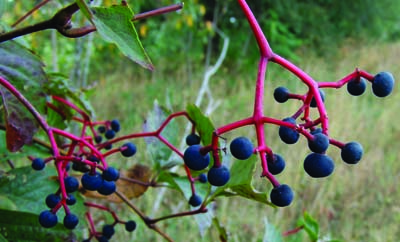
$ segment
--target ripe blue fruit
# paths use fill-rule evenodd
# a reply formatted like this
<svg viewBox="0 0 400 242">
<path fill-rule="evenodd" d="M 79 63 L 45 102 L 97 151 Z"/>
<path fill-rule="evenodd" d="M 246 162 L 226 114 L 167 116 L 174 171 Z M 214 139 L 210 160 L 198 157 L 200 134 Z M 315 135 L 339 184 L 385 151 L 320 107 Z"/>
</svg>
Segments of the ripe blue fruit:
<svg viewBox="0 0 400 242">
<path fill-rule="evenodd" d="M 98 193 L 99 193 L 106 196 L 110 195 L 116 191 L 116 186 L 114 181 L 109 181 L 103 180 L 101 187 L 97 189 Z"/>
<path fill-rule="evenodd" d="M 72 194 L 68 194 L 68 196 L 66 200 L 67 205 L 74 205 L 76 203 L 76 199 Z"/>
<path fill-rule="evenodd" d="M 294 195 L 292 190 L 289 185 L 284 184 L 282 184 L 278 186 L 273 188 L 270 194 L 270 198 L 272 203 L 277 206 L 282 207 L 288 206 L 292 202 Z"/>
<path fill-rule="evenodd" d="M 360 79 L 356 78 L 355 78 L 351 80 L 347 83 L 347 89 L 348 93 L 354 96 L 358 96 L 362 95 L 365 92 L 366 88 L 366 81 L 364 78 L 360 77 Z"/>
<path fill-rule="evenodd" d="M 115 231 L 115 230 L 113 225 L 110 225 L 106 224 L 108 225 L 104 225 L 102 229 L 102 232 L 103 236 L 107 238 L 108 239 L 112 239 L 110 238 L 114 235 Z"/>
<path fill-rule="evenodd" d="M 76 171 L 79 171 L 83 173 L 90 171 L 90 167 L 84 163 L 80 162 L 74 162 L 72 166 L 72 169 Z"/>
<path fill-rule="evenodd" d="M 349 164 L 354 164 L 358 163 L 361 159 L 363 154 L 363 147 L 357 142 L 350 142 L 346 144 L 345 145 L 341 150 L 341 157 L 343 161 Z"/>
<path fill-rule="evenodd" d="M 184 157 L 183 157 L 185 165 L 189 168 L 193 170 L 199 171 L 204 169 L 208 166 L 210 161 L 210 157 L 208 153 L 204 155 L 200 153 L 200 149 L 203 147 L 200 145 L 192 145 L 187 148 L 184 153 Z"/>
<path fill-rule="evenodd" d="M 132 220 L 128 221 L 125 223 L 125 227 L 126 231 L 131 232 L 135 230 L 136 228 L 136 222 Z"/>
<path fill-rule="evenodd" d="M 39 223 L 40 223 L 42 227 L 46 228 L 50 228 L 55 226 L 57 224 L 58 220 L 56 215 L 50 211 L 46 210 L 42 212 L 41 212 L 39 216 Z"/>
<path fill-rule="evenodd" d="M 49 194 L 46 198 L 45 200 L 46 204 L 49 208 L 53 208 L 61 201 L 61 197 L 59 195 L 53 194 Z"/>
<path fill-rule="evenodd" d="M 314 178 L 320 178 L 329 176 L 334 170 L 334 163 L 332 159 L 328 156 L 324 154 L 315 153 L 311 153 L 305 158 L 303 167 L 307 174 Z"/>
<path fill-rule="evenodd" d="M 394 79 L 393 75 L 389 72 L 381 72 L 374 76 L 372 83 L 372 90 L 374 94 L 378 97 L 385 97 L 389 95 L 392 92 L 394 84 Z"/>
<path fill-rule="evenodd" d="M 245 137 L 237 137 L 231 142 L 230 147 L 231 154 L 237 159 L 241 160 L 245 160 L 249 158 L 253 153 L 253 145 L 249 139 Z"/>
<path fill-rule="evenodd" d="M 107 130 L 105 133 L 105 137 L 108 139 L 113 139 L 115 136 L 115 131 L 110 129 L 111 130 Z"/>
<path fill-rule="evenodd" d="M 311 151 L 317 153 L 322 153 L 326 151 L 329 145 L 329 137 L 322 133 L 316 133 L 312 136 L 314 137 L 310 140 L 308 140 L 308 146 Z"/>
<path fill-rule="evenodd" d="M 77 216 L 73 214 L 67 214 L 64 218 L 63 223 L 65 228 L 70 229 L 74 229 L 77 225 L 79 222 L 79 220 Z"/>
<path fill-rule="evenodd" d="M 284 143 L 289 144 L 293 144 L 297 142 L 299 138 L 299 134 L 297 131 L 285 126 L 280 126 L 279 129 L 279 136 Z M 284 121 L 292 124 L 296 124 L 296 122 L 294 118 L 289 117 L 282 120 Z"/>
<path fill-rule="evenodd" d="M 104 170 L 102 174 L 103 179 L 109 181 L 114 181 L 118 180 L 120 175 L 118 170 L 112 167 L 106 167 L 108 168 Z"/>
<path fill-rule="evenodd" d="M 275 100 L 280 103 L 284 103 L 285 102 L 289 99 L 289 95 L 290 93 L 288 89 L 284 87 L 279 87 L 274 90 L 274 94 L 273 95 Z"/>
<path fill-rule="evenodd" d="M 104 236 L 101 236 L 97 238 L 98 242 L 107 242 L 110 240 Z"/>
<path fill-rule="evenodd" d="M 285 162 L 283 158 L 279 155 L 278 154 L 274 154 L 273 156 L 273 160 L 270 159 L 269 160 L 267 155 L 267 161 L 268 170 L 271 174 L 275 175 L 279 174 L 284 170 L 285 166 Z"/>
<path fill-rule="evenodd" d="M 221 165 L 223 166 L 217 167 L 213 167 L 209 170 L 207 175 L 208 181 L 211 185 L 216 186 L 223 186 L 228 182 L 230 178 L 230 174 L 229 169 L 225 166 Z"/>
<path fill-rule="evenodd" d="M 207 181 L 207 175 L 203 173 L 201 173 L 198 178 L 201 183 L 206 183 Z"/>
<path fill-rule="evenodd" d="M 105 126 L 99 126 L 97 129 L 99 133 L 105 133 L 107 129 L 106 128 Z"/>
<path fill-rule="evenodd" d="M 323 102 L 325 101 L 325 94 L 323 90 L 319 89 L 318 88 L 319 92 L 319 93 Z M 317 103 L 314 97 L 313 97 L 310 104 L 310 107 L 317 107 Z"/>
<path fill-rule="evenodd" d="M 188 135 L 185 140 L 187 145 L 189 146 L 193 145 L 200 144 L 201 140 L 199 136 L 197 135 L 198 134 L 192 133 Z"/>
<path fill-rule="evenodd" d="M 45 165 L 45 163 L 43 159 L 39 158 L 36 158 L 32 160 L 32 164 L 31 165 L 33 169 L 38 171 L 44 169 Z"/>
<path fill-rule="evenodd" d="M 202 201 L 202 198 L 196 194 L 194 194 L 190 197 L 189 202 L 189 204 L 194 207 L 196 207 L 200 205 L 201 205 Z"/>
<path fill-rule="evenodd" d="M 65 188 L 67 192 L 67 193 L 71 193 L 76 191 L 79 187 L 79 182 L 75 177 L 69 176 L 64 179 Z"/>
<path fill-rule="evenodd" d="M 98 173 L 91 174 L 90 172 L 86 172 L 81 178 L 81 182 L 83 187 L 87 190 L 91 191 L 95 191 L 101 187 L 103 183 L 103 179 L 101 175 Z"/>
<path fill-rule="evenodd" d="M 95 136 L 94 139 L 96 144 L 98 144 L 102 142 L 102 136 L 98 135 L 99 136 Z"/>
<path fill-rule="evenodd" d="M 110 124 L 111 128 L 114 132 L 116 132 L 120 131 L 120 125 L 119 120 L 113 119 L 115 120 L 112 120 Z"/>
<path fill-rule="evenodd" d="M 125 157 L 130 157 L 134 155 L 135 155 L 136 151 L 137 151 L 136 147 L 133 143 L 129 142 L 121 146 L 121 154 Z"/>
</svg>

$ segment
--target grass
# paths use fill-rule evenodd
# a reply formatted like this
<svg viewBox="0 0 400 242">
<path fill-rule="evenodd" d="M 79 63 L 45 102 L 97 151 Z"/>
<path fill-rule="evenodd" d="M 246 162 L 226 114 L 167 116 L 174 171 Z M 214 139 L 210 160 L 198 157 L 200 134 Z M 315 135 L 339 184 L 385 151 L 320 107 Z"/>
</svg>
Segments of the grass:
<svg viewBox="0 0 400 242">
<path fill-rule="evenodd" d="M 399 155 L 399 144 L 400 128 L 397 123 L 400 100 L 399 89 L 397 83 L 392 95 L 382 100 L 373 96 L 369 86 L 367 92 L 360 97 L 351 97 L 344 88 L 337 90 L 327 90 L 326 105 L 330 119 L 330 133 L 333 137 L 346 142 L 355 140 L 361 142 L 365 151 L 363 160 L 354 167 L 341 162 L 339 150 L 331 146 L 327 153 L 335 159 L 336 165 L 334 174 L 325 179 L 312 179 L 302 170 L 302 161 L 309 151 L 304 140 L 292 146 L 285 145 L 278 139 L 276 127 L 266 127 L 268 145 L 276 152 L 283 155 L 287 162 L 287 168 L 278 178 L 280 182 L 290 184 L 296 193 L 295 199 L 291 206 L 286 208 L 276 209 L 241 198 L 226 198 L 217 200 L 215 210 L 220 221 L 229 232 L 229 241 L 262 241 L 265 229 L 264 218 L 283 231 L 295 228 L 297 219 L 306 211 L 316 218 L 321 227 L 321 235 L 328 235 L 344 241 L 396 241 L 400 236 L 400 207 L 398 203 L 400 196 L 397 184 L 400 172 Z M 125 133 L 140 131 L 144 119 L 156 100 L 161 104 L 165 104 L 174 111 L 183 110 L 188 103 L 194 102 L 200 84 L 202 69 L 193 74 L 193 80 L 187 80 L 185 73 L 180 70 L 175 73 L 156 73 L 152 76 L 126 69 L 101 78 L 92 99 L 98 118 L 119 118 Z M 395 77 L 400 77 L 400 72 L 397 65 L 400 52 L 400 43 L 361 46 L 351 45 L 344 46 L 332 57 L 325 59 L 302 53 L 302 61 L 298 65 L 318 81 L 336 81 L 358 67 L 373 73 L 385 70 L 391 71 Z M 229 70 L 224 69 L 212 79 L 211 87 L 214 97 L 222 102 L 218 109 L 210 115 L 216 127 L 249 116 L 252 112 L 252 107 L 256 66 L 253 68 L 239 75 L 230 75 Z M 280 119 L 292 114 L 300 104 L 294 100 L 285 104 L 277 104 L 272 97 L 273 89 L 278 86 L 287 86 L 291 91 L 304 92 L 304 87 L 292 76 L 285 73 L 276 64 L 270 64 L 266 85 L 265 114 Z M 177 241 L 218 241 L 218 235 L 215 229 L 207 230 L 203 238 L 199 240 L 199 229 L 193 218 L 178 218 L 159 223 L 160 227 Z M 152 205 L 158 194 L 158 189 L 151 189 L 143 196 L 133 201 L 151 216 L 159 216 L 175 210 L 180 211 L 188 208 L 186 201 L 176 192 L 165 193 L 160 207 L 155 211 Z M 132 235 L 132 239 L 143 241 L 163 241 L 160 237 L 139 223 L 139 229 Z M 271 187 L 267 180 L 258 178 L 262 169 L 258 168 L 255 174 L 254 186 L 261 191 L 269 191 Z M 255 132 L 247 127 L 225 135 L 228 139 L 240 135 L 246 135 L 255 140 Z M 146 163 L 146 156 L 142 155 L 124 166 L 128 166 L 136 162 Z M 125 217 L 136 218 L 135 213 L 123 213 Z M 119 235 L 126 239 L 127 233 Z M 143 143 L 139 152 L 144 150 Z"/>
</svg>

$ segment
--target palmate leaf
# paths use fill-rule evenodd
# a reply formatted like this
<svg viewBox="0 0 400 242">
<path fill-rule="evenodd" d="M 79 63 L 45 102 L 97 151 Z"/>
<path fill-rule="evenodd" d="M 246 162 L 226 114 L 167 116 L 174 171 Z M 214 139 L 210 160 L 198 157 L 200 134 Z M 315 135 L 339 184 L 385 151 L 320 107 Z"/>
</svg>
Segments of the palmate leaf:
<svg viewBox="0 0 400 242">
<path fill-rule="evenodd" d="M 143 67 L 150 70 L 154 69 L 150 59 L 148 56 L 141 43 L 132 21 L 134 15 L 131 9 L 126 5 L 115 5 L 107 8 L 101 7 L 93 7 L 91 10 L 92 16 L 91 20 L 94 24 L 98 32 L 104 40 L 116 44 L 120 51 L 130 59 Z"/>
<path fill-rule="evenodd" d="M 44 66 L 40 59 L 29 50 L 14 41 L 8 41 L 0 44 L 0 75 L 15 87 L 26 99 L 30 100 L 31 104 L 41 113 L 45 110 L 46 102 L 41 85 L 48 80 L 42 67 Z M 6 88 L 0 86 L 0 94 L 3 105 L 4 121 L 7 133 L 6 137 L 7 147 L 12 152 L 18 151 L 23 145 L 30 143 L 35 132 L 37 131 L 38 125 L 34 118 L 15 96 L 10 93 Z"/>
<path fill-rule="evenodd" d="M 0 209 L 0 241 L 55 241 L 53 242 L 62 241 L 75 241 L 76 239 L 75 235 L 69 230 L 65 228 L 62 224 L 58 224 L 54 227 L 50 229 L 43 228 L 38 221 L 38 215 L 26 212 L 17 211 L 13 211 Z"/>
</svg>

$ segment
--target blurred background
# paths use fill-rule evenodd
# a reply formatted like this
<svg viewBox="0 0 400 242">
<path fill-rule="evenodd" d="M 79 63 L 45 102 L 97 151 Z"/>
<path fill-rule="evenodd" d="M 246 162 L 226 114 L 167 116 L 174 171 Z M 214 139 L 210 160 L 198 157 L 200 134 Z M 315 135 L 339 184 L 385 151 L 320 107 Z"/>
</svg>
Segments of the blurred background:
<svg viewBox="0 0 400 242">
<path fill-rule="evenodd" d="M 137 32 L 155 67 L 153 72 L 143 69 L 123 56 L 116 47 L 102 41 L 96 33 L 77 39 L 67 39 L 52 31 L 43 31 L 21 39 L 44 60 L 47 70 L 67 74 L 76 88 L 90 88 L 90 98 L 98 119 L 119 119 L 125 133 L 140 131 L 145 117 L 152 109 L 155 101 L 174 112 L 184 110 L 188 104 L 195 103 L 207 71 L 217 60 L 223 50 L 224 38 L 229 40 L 226 54 L 215 75 L 209 78 L 210 96 L 202 101 L 201 108 L 207 112 L 216 127 L 247 117 L 252 113 L 259 52 L 256 42 L 240 8 L 236 1 L 188 0 L 181 11 L 134 22 Z M 344 142 L 359 141 L 366 151 L 361 162 L 353 166 L 341 162 L 339 150 L 332 146 L 327 152 L 336 162 L 335 172 L 328 178 L 312 179 L 303 171 L 302 162 L 309 151 L 305 139 L 292 146 L 284 145 L 278 137 L 276 126 L 266 127 L 268 145 L 287 160 L 287 168 L 278 178 L 280 182 L 291 185 L 296 195 L 291 207 L 277 209 L 242 198 L 222 198 L 216 201 L 216 214 L 229 232 L 230 241 L 263 241 L 265 234 L 265 219 L 282 231 L 293 229 L 305 210 L 316 218 L 321 227 L 321 237 L 340 239 L 344 241 L 397 241 L 400 235 L 399 153 L 400 128 L 397 123 L 400 100 L 397 82 L 393 94 L 383 99 L 375 97 L 370 88 L 360 97 L 349 96 L 345 88 L 324 90 L 326 94 L 325 104 L 329 115 L 331 136 Z M 391 71 L 395 77 L 400 77 L 399 63 L 400 47 L 400 1 L 384 0 L 379 1 L 369 0 L 302 0 L 253 0 L 248 2 L 263 29 L 274 52 L 288 59 L 308 73 L 317 81 L 330 82 L 336 81 L 358 68 L 375 74 L 381 71 Z M 272 62 L 268 67 L 265 95 L 265 114 L 275 118 L 283 118 L 293 114 L 301 104 L 293 100 L 283 104 L 275 103 L 272 94 L 275 87 L 284 86 L 294 93 L 306 93 L 306 88 L 296 77 Z M 218 241 L 217 230 L 207 230 L 201 238 L 197 224 L 192 218 L 180 218 L 162 222 L 158 225 L 177 241 Z M 164 193 L 159 206 L 151 206 L 159 198 L 157 189 L 151 189 L 133 202 L 152 216 L 158 216 L 187 207 L 187 202 L 173 192 Z M 3 0 L 1 21 L 3 25 L 10 25 L 40 1 Z M 72 1 L 53 0 L 19 25 L 24 26 L 49 18 L 59 9 Z M 135 14 L 177 2 L 166 0 L 127 0 Z M 147 229 L 140 229 L 131 236 L 139 241 L 163 241 L 159 236 Z M 255 171 L 254 186 L 261 191 L 269 191 L 272 185 L 260 178 L 261 168 Z M 255 141 L 255 132 L 247 127 L 227 135 L 227 139 L 244 134 Z M 134 163 L 145 164 L 149 161 L 139 155 L 135 160 L 120 165 L 128 167 Z M 77 14 L 74 18 L 74 24 L 81 25 L 86 24 L 83 15 Z M 93 4 L 111 5 L 117 1 L 110 0 L 94 0 Z M 296 241 L 308 241 L 306 236 L 299 236 Z"/>
</svg>

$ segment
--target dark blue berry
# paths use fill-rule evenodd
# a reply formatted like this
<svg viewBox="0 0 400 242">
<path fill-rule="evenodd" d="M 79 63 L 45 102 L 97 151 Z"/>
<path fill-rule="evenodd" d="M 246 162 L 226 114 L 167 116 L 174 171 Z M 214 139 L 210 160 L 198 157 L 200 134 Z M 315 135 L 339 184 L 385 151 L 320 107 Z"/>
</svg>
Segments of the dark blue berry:
<svg viewBox="0 0 400 242">
<path fill-rule="evenodd" d="M 183 157 L 185 165 L 189 168 L 193 170 L 199 171 L 204 169 L 208 166 L 210 161 L 210 157 L 208 153 L 207 153 L 203 155 L 200 151 L 202 147 L 201 145 L 192 145 L 187 148 L 184 153 L 184 157 Z"/>
<path fill-rule="evenodd" d="M 83 173 L 90 171 L 90 167 L 86 164 L 81 162 L 74 162 L 72 166 L 72 169 L 76 171 L 82 172 Z"/>
<path fill-rule="evenodd" d="M 119 179 L 120 174 L 118 170 L 112 167 L 106 167 L 108 168 L 104 170 L 102 176 L 104 180 L 111 181 L 115 181 Z"/>
<path fill-rule="evenodd" d="M 216 186 L 223 186 L 228 182 L 230 178 L 230 174 L 229 169 L 225 166 L 221 166 L 219 167 L 213 167 L 209 170 L 207 175 L 208 181 L 211 185 Z"/>
<path fill-rule="evenodd" d="M 61 201 L 61 197 L 59 195 L 53 194 L 49 194 L 46 198 L 45 200 L 46 204 L 49 208 L 53 208 Z"/>
<path fill-rule="evenodd" d="M 91 155 L 87 157 L 87 160 L 98 163 L 100 163 L 100 159 L 97 157 L 93 155 Z"/>
<path fill-rule="evenodd" d="M 101 187 L 103 182 L 103 180 L 102 176 L 98 173 L 91 174 L 89 171 L 82 176 L 81 181 L 83 188 L 90 191 L 95 191 Z"/>
<path fill-rule="evenodd" d="M 41 212 L 39 216 L 39 223 L 40 223 L 42 227 L 46 228 L 50 228 L 55 226 L 57 224 L 58 220 L 56 215 L 50 211 L 46 210 L 42 212 Z"/>
<path fill-rule="evenodd" d="M 115 233 L 114 226 L 112 225 L 104 225 L 102 229 L 102 232 L 103 236 L 107 238 L 107 239 L 111 239 L 111 238 L 114 234 Z"/>
<path fill-rule="evenodd" d="M 104 146 L 105 149 L 108 150 L 112 149 L 112 144 L 110 143 L 106 143 Z"/>
<path fill-rule="evenodd" d="M 320 178 L 329 176 L 334 170 L 334 163 L 332 159 L 328 156 L 324 154 L 315 153 L 311 153 L 305 158 L 303 167 L 307 174 L 314 178 Z"/>
<path fill-rule="evenodd" d="M 137 152 L 136 147 L 133 143 L 129 142 L 121 146 L 121 154 L 125 157 L 130 157 L 136 154 L 136 150 Z"/>
<path fill-rule="evenodd" d="M 230 147 L 231 154 L 237 159 L 241 160 L 245 160 L 249 158 L 253 153 L 253 145 L 249 139 L 245 137 L 237 137 L 231 142 Z"/>
<path fill-rule="evenodd" d="M 39 158 L 36 158 L 32 160 L 32 164 L 31 165 L 33 169 L 38 171 L 44 169 L 45 165 L 45 163 L 43 159 Z"/>
<path fill-rule="evenodd" d="M 64 218 L 63 223 L 65 228 L 69 229 L 73 229 L 78 225 L 79 221 L 78 217 L 76 215 L 72 214 L 67 214 Z"/>
<path fill-rule="evenodd" d="M 71 193 L 76 191 L 79 187 L 79 182 L 75 177 L 69 176 L 65 178 L 64 181 L 65 186 L 67 193 Z"/>
<path fill-rule="evenodd" d="M 94 139 L 96 144 L 98 144 L 102 142 L 102 136 L 95 136 Z"/>
<path fill-rule="evenodd" d="M 322 129 L 320 128 L 316 128 L 314 129 L 310 132 L 313 136 L 314 135 L 318 133 L 322 133 Z"/>
<path fill-rule="evenodd" d="M 299 134 L 297 131 L 285 126 L 280 126 L 279 129 L 279 136 L 284 143 L 289 144 L 293 144 L 297 142 L 299 138 Z M 294 118 L 288 117 L 290 118 L 286 118 L 282 120 L 284 121 L 292 124 L 296 124 L 296 122 Z"/>
<path fill-rule="evenodd" d="M 103 180 L 101 187 L 97 189 L 98 193 L 99 193 L 106 196 L 110 195 L 116 191 L 116 185 L 114 181 L 109 181 Z"/>
<path fill-rule="evenodd" d="M 113 139 L 115 136 L 115 131 L 113 130 L 107 130 L 105 133 L 105 137 L 108 139 Z"/>
<path fill-rule="evenodd" d="M 361 159 L 363 154 L 363 147 L 357 142 L 352 142 L 345 144 L 345 145 L 341 150 L 341 157 L 343 161 L 349 164 L 354 164 L 358 163 Z"/>
<path fill-rule="evenodd" d="M 317 103 L 314 97 L 313 97 L 310 104 L 310 107 L 315 107 L 313 108 L 317 107 Z M 323 90 L 319 89 L 319 93 L 321 97 L 323 103 L 325 100 L 325 94 Z"/>
<path fill-rule="evenodd" d="M 201 173 L 198 178 L 201 183 L 206 183 L 207 181 L 207 175 L 205 173 Z"/>
<path fill-rule="evenodd" d="M 273 160 L 267 158 L 267 162 L 268 170 L 271 174 L 275 175 L 279 174 L 284 170 L 285 166 L 285 162 L 283 158 L 279 155 L 278 154 L 274 154 L 273 156 Z"/>
<path fill-rule="evenodd" d="M 189 204 L 194 207 L 196 207 L 200 205 L 201 205 L 202 201 L 202 198 L 196 194 L 194 194 L 190 197 L 189 202 Z"/>
<path fill-rule="evenodd" d="M 271 202 L 275 205 L 280 207 L 284 207 L 290 205 L 293 199 L 294 195 L 292 190 L 289 186 L 285 184 L 282 184 L 272 189 L 270 196 Z"/>
<path fill-rule="evenodd" d="M 274 90 L 274 94 L 273 95 L 275 100 L 280 103 L 284 103 L 285 102 L 289 99 L 289 95 L 290 93 L 288 89 L 284 87 L 279 87 Z"/>
<path fill-rule="evenodd" d="M 105 126 L 99 126 L 97 129 L 99 133 L 105 133 L 107 129 L 106 128 Z"/>
<path fill-rule="evenodd" d="M 378 97 L 385 97 L 389 95 L 392 91 L 394 86 L 394 80 L 393 75 L 389 72 L 381 72 L 376 75 L 375 76 L 372 82 L 372 90 L 374 94 Z"/>
<path fill-rule="evenodd" d="M 110 240 L 108 238 L 104 236 L 101 236 L 97 238 L 98 242 L 107 242 Z"/>
<path fill-rule="evenodd" d="M 308 146 L 311 151 L 317 153 L 322 153 L 326 151 L 329 145 L 329 137 L 322 133 L 316 133 L 312 136 L 314 137 L 310 140 L 308 140 Z"/>
<path fill-rule="evenodd" d="M 366 81 L 364 78 L 360 77 L 361 78 L 355 78 L 351 80 L 347 83 L 347 89 L 348 93 L 354 96 L 359 96 L 363 94 L 365 92 L 366 88 Z"/>
<path fill-rule="evenodd" d="M 112 120 L 110 124 L 112 130 L 116 132 L 120 131 L 120 124 L 118 120 Z"/>
<path fill-rule="evenodd" d="M 131 232 L 135 230 L 137 225 L 136 226 L 136 222 L 132 220 L 128 221 L 125 223 L 125 229 L 129 232 Z"/>
<path fill-rule="evenodd" d="M 68 194 L 68 196 L 66 200 L 67 205 L 70 205 L 71 206 L 75 204 L 76 203 L 76 199 L 72 194 Z"/>
<path fill-rule="evenodd" d="M 186 138 L 186 140 L 185 140 L 187 145 L 189 146 L 193 145 L 200 144 L 201 140 L 199 136 L 197 134 L 193 133 L 189 134 Z"/>
</svg>

